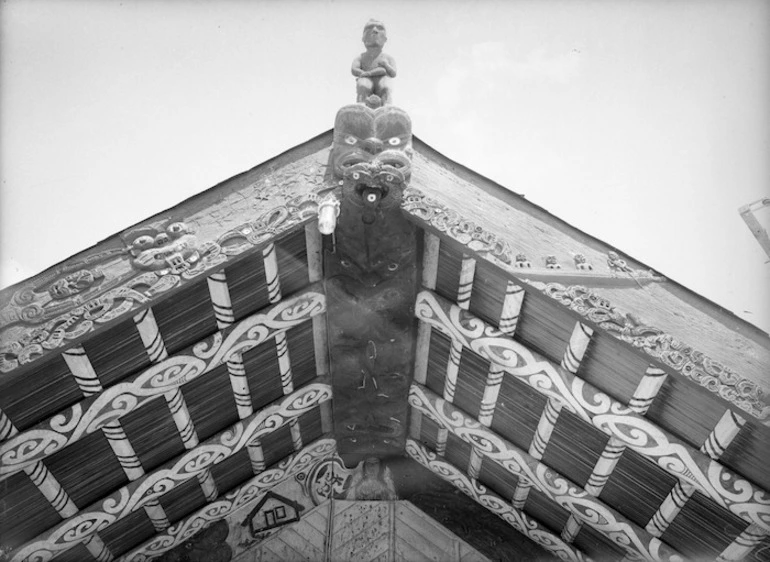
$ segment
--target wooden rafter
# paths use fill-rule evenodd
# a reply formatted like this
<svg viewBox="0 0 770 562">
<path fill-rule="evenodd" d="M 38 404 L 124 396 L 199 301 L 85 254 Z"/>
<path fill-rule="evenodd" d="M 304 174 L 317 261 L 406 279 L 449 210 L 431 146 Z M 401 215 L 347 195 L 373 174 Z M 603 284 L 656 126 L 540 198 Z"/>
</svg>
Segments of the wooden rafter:
<svg viewBox="0 0 770 562">
<path fill-rule="evenodd" d="M 476 317 L 429 291 L 422 291 L 417 297 L 415 316 L 430 324 L 518 378 L 548 398 L 560 402 L 562 406 L 607 434 L 616 437 L 628 447 L 645 456 L 679 479 L 694 486 L 719 504 L 750 523 L 755 523 L 766 531 L 770 531 L 770 494 L 660 428 L 655 424 L 569 372 L 555 365 Z"/>
<path fill-rule="evenodd" d="M 582 523 L 586 523 L 605 535 L 610 540 L 627 551 L 632 558 L 646 560 L 681 560 L 680 554 L 618 512 L 592 496 L 575 483 L 508 441 L 421 385 L 413 384 L 410 390 L 410 405 L 476 449 L 482 456 L 495 462 L 519 479 L 526 479 L 530 485 L 570 512 Z M 514 500 L 513 507 L 519 509 Z"/>
<path fill-rule="evenodd" d="M 329 438 L 321 438 L 294 453 L 273 467 L 262 472 L 218 499 L 207 504 L 170 528 L 138 546 L 118 559 L 124 562 L 145 562 L 181 544 L 210 523 L 224 518 L 238 510 L 245 508 L 256 502 L 263 494 L 297 474 L 309 469 L 316 463 L 332 454 L 336 448 L 336 442 Z"/>
<path fill-rule="evenodd" d="M 581 562 L 589 560 L 581 551 L 563 541 L 556 535 L 552 533 L 535 520 L 515 508 L 507 501 L 491 491 L 477 481 L 471 479 L 459 469 L 426 448 L 413 439 L 408 439 L 406 443 L 406 451 L 408 455 L 443 479 L 451 483 L 467 495 L 507 522 L 519 532 L 563 560 Z"/>
<path fill-rule="evenodd" d="M 667 370 L 702 386 L 722 399 L 735 405 L 766 426 L 770 425 L 770 406 L 767 399 L 770 394 L 765 386 L 766 381 L 753 375 L 751 379 L 729 368 L 700 350 L 690 342 L 685 343 L 675 336 L 653 326 L 643 325 L 647 333 L 637 336 L 638 318 L 629 312 L 639 313 L 644 311 L 624 311 L 589 290 L 579 276 L 572 278 L 562 278 L 552 270 L 542 270 L 535 273 L 533 269 L 519 269 L 514 264 L 513 236 L 498 236 L 484 224 L 477 224 L 458 206 L 448 206 L 449 199 L 431 197 L 414 183 L 406 190 L 402 209 L 407 218 L 425 230 L 458 247 L 458 250 L 503 271 L 529 289 L 536 291 L 569 310 L 583 322 L 628 346 L 631 353 L 646 355 L 648 359 L 664 364 Z M 485 197 L 487 205 L 499 205 L 502 198 L 512 204 L 515 198 L 496 185 L 496 195 Z M 639 276 L 630 275 L 624 282 L 634 287 L 643 281 Z M 619 285 L 622 278 L 608 278 L 615 285 Z M 645 337 L 650 333 L 658 334 L 655 338 Z M 488 184 L 484 179 L 479 177 L 478 181 Z M 597 307 L 593 300 L 603 303 Z M 677 291 L 682 288 L 672 284 Z M 467 182 L 457 179 L 461 185 Z M 534 214 L 540 209 L 531 209 Z"/>
<path fill-rule="evenodd" d="M 108 388 L 98 395 L 86 399 L 0 444 L 0 480 L 40 460 L 131 412 L 138 407 L 212 370 L 226 361 L 236 353 L 242 353 L 255 347 L 268 339 L 325 311 L 325 298 L 318 285 L 312 285 L 301 292 L 243 320 L 223 331 L 219 332 L 144 370 L 140 373 Z"/>
<path fill-rule="evenodd" d="M 91 506 L 75 514 L 19 548 L 10 559 L 20 562 L 30 557 L 42 562 L 71 547 L 89 539 L 92 534 L 102 530 L 150 502 L 155 502 L 164 494 L 192 478 L 199 478 L 198 474 L 208 473 L 211 467 L 241 450 L 254 440 L 261 438 L 331 399 L 331 386 L 326 382 L 313 382 L 215 435 L 197 446 L 153 471 L 104 497 Z M 210 501 L 216 498 L 206 497 Z"/>
</svg>

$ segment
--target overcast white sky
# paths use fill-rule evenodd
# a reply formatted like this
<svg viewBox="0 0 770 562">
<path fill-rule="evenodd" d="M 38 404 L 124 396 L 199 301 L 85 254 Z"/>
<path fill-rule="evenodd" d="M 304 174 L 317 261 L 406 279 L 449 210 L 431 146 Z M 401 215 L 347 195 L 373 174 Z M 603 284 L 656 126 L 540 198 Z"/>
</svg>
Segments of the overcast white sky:
<svg viewBox="0 0 770 562">
<path fill-rule="evenodd" d="M 2 286 L 19 281 L 147 217 L 329 129 L 338 107 L 354 101 L 354 83 L 348 67 L 361 48 L 361 28 L 370 16 L 385 20 L 390 38 L 386 48 L 399 62 L 394 102 L 411 113 L 415 134 L 444 154 L 530 199 L 558 216 L 763 328 L 770 331 L 770 263 L 736 211 L 740 206 L 770 194 L 770 3 L 764 1 L 506 2 L 373 2 L 365 1 L 265 2 L 10 0 L 0 7 L 0 269 Z"/>
</svg>

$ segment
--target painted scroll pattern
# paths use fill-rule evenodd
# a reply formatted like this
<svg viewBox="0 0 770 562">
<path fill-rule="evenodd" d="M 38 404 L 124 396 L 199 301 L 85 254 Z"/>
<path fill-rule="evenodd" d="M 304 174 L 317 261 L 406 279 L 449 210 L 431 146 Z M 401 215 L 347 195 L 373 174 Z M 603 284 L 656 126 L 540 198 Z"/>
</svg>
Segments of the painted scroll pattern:
<svg viewBox="0 0 770 562">
<path fill-rule="evenodd" d="M 56 554 L 87 540 L 90 536 L 159 498 L 164 494 L 241 450 L 252 441 L 263 437 L 332 398 L 332 392 L 329 384 L 311 383 L 275 404 L 266 408 L 192 449 L 164 467 L 129 484 L 100 500 L 98 505 L 89 508 L 64 521 L 17 551 L 11 560 L 48 560 Z"/>
<path fill-rule="evenodd" d="M 613 542 L 626 550 L 628 560 L 649 560 L 679 562 L 683 559 L 681 555 L 609 507 L 529 455 L 516 447 L 424 387 L 413 383 L 410 390 L 409 403 L 420 412 L 468 443 L 482 455 L 501 465 L 510 472 L 526 479 L 541 492 L 572 513 L 582 521 L 602 532 Z"/>
<path fill-rule="evenodd" d="M 766 425 L 770 425 L 770 391 L 758 384 L 741 376 L 725 366 L 661 330 L 644 324 L 632 314 L 621 313 L 604 298 L 581 286 L 565 286 L 560 284 L 530 280 L 526 283 L 597 324 L 619 339 L 627 342 L 666 364 L 669 367 L 752 415 Z M 418 189 L 410 187 L 405 191 L 402 209 L 501 267 L 520 277 L 524 272 L 514 269 L 513 253 L 507 242 L 465 218 L 461 214 L 439 202 L 428 197 Z M 638 281 L 640 272 L 635 271 L 631 276 Z M 654 275 L 644 274 L 657 279 Z"/>
<path fill-rule="evenodd" d="M 663 431 L 653 423 L 567 371 L 557 367 L 474 316 L 428 290 L 418 294 L 415 310 L 416 317 L 438 329 L 529 385 L 544 395 L 559 401 L 564 407 L 609 435 L 616 437 L 629 447 L 651 459 L 671 474 L 691 483 L 718 503 L 748 521 L 770 532 L 770 494 Z"/>
<path fill-rule="evenodd" d="M 633 315 L 621 312 L 606 299 L 582 286 L 566 286 L 556 283 L 530 282 L 532 286 L 595 323 L 620 339 L 644 351 L 685 376 L 759 419 L 766 425 L 770 425 L 770 408 L 767 390 L 750 380 L 743 378 L 727 367 L 662 331 L 643 324 Z"/>
<path fill-rule="evenodd" d="M 474 222 L 464 218 L 457 212 L 428 197 L 421 190 L 409 186 L 404 192 L 402 205 L 403 209 L 418 218 L 428 223 L 439 231 L 464 244 L 471 250 L 477 253 L 508 265 L 513 265 L 513 253 L 508 243 Z"/>
<path fill-rule="evenodd" d="M 129 381 L 116 384 L 95 397 L 86 399 L 35 427 L 0 444 L 0 480 L 12 474 L 118 419 L 150 400 L 157 398 L 224 363 L 235 354 L 242 354 L 272 337 L 325 311 L 326 305 L 325 296 L 312 284 L 309 289 L 292 298 L 280 302 L 261 313 L 255 314 L 225 330 L 221 331 L 178 354 L 170 357 L 147 369 Z"/>
<path fill-rule="evenodd" d="M 213 522 L 222 519 L 239 510 L 247 508 L 258 501 L 263 494 L 292 477 L 310 469 L 319 461 L 333 454 L 336 449 L 336 442 L 332 439 L 321 439 L 307 446 L 275 467 L 264 471 L 222 498 L 208 504 L 180 522 L 173 525 L 164 532 L 118 559 L 124 562 L 145 562 L 179 545 Z"/>
<path fill-rule="evenodd" d="M 0 292 L 0 372 L 12 371 L 80 338 L 100 326 L 145 306 L 154 296 L 181 286 L 219 267 L 231 257 L 262 245 L 317 216 L 319 194 L 335 186 L 324 183 L 325 166 L 317 161 L 322 155 L 312 155 L 264 177 L 248 186 L 227 192 L 211 207 L 188 216 L 168 218 L 130 229 L 106 243 L 104 248 L 82 259 L 66 262 L 59 268 L 31 279 L 17 289 Z"/>
<path fill-rule="evenodd" d="M 558 557 L 562 560 L 580 562 L 588 560 L 583 554 L 557 536 L 540 526 L 536 521 L 525 514 L 514 509 L 509 502 L 501 498 L 476 481 L 471 480 L 457 468 L 442 459 L 412 439 L 406 439 L 406 451 L 409 456 L 442 478 L 451 483 L 464 493 L 486 508 L 500 517 L 511 525 L 515 529 Z"/>
</svg>

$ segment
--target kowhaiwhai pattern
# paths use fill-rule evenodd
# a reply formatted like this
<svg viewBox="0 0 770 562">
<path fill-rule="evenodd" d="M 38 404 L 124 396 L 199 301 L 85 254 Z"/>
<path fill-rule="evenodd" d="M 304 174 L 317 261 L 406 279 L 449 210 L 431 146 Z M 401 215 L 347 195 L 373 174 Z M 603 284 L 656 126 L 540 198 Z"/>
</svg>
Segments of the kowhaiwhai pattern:
<svg viewBox="0 0 770 562">
<path fill-rule="evenodd" d="M 514 445 L 496 434 L 423 386 L 413 383 L 410 390 L 409 403 L 414 408 L 474 447 L 481 455 L 496 462 L 510 472 L 531 482 L 538 490 L 588 524 L 604 534 L 613 542 L 627 551 L 629 560 L 649 560 L 679 562 L 684 559 L 681 555 L 630 521 L 622 515 Z"/>
<path fill-rule="evenodd" d="M 236 189 L 222 189 L 222 197 L 210 207 L 182 218 L 173 218 L 130 229 L 120 235 L 125 246 L 117 238 L 104 244 L 113 246 L 30 279 L 19 288 L 0 292 L 0 372 L 10 372 L 78 339 L 104 324 L 138 310 L 156 295 L 185 285 L 202 275 L 221 267 L 230 257 L 258 247 L 316 217 L 318 206 L 318 194 L 332 187 L 324 183 L 324 166 L 313 161 L 324 156 L 316 155 L 263 175 L 256 183 Z M 239 226 L 230 226 L 239 217 L 257 217 Z"/>
<path fill-rule="evenodd" d="M 429 324 L 526 383 L 545 396 L 557 400 L 562 406 L 609 435 L 617 437 L 627 446 L 649 458 L 670 473 L 694 485 L 705 494 L 730 511 L 770 532 L 770 495 L 747 480 L 737 475 L 712 459 L 660 429 L 656 425 L 569 372 L 551 363 L 489 325 L 430 291 L 418 293 L 415 309 L 417 318 Z"/>
<path fill-rule="evenodd" d="M 243 449 L 250 441 L 261 438 L 330 399 L 333 394 L 328 384 L 312 383 L 222 432 L 184 454 L 177 459 L 108 495 L 92 506 L 57 525 L 21 548 L 13 555 L 12 560 L 48 560 L 57 554 L 87 540 L 90 536 L 132 513 L 200 473 Z"/>
<path fill-rule="evenodd" d="M 131 562 L 145 562 L 180 544 L 211 523 L 228 516 L 236 511 L 249 507 L 261 498 L 263 494 L 279 484 L 298 474 L 309 470 L 322 459 L 334 453 L 336 449 L 336 442 L 332 439 L 321 439 L 306 447 L 274 468 L 264 471 L 222 498 L 208 504 L 180 522 L 170 527 L 164 532 L 121 557 L 118 561 Z"/>
<path fill-rule="evenodd" d="M 642 324 L 632 315 L 621 312 L 606 299 L 582 286 L 566 286 L 556 283 L 531 282 L 530 285 L 590 320 L 620 339 L 638 348 L 711 391 L 762 421 L 764 425 L 770 425 L 770 408 L 767 391 L 757 384 L 742 377 L 727 367 L 662 331 Z"/>
<path fill-rule="evenodd" d="M 471 480 L 457 468 L 438 457 L 437 455 L 411 439 L 407 439 L 406 446 L 406 451 L 409 456 L 445 480 L 449 482 L 480 504 L 503 519 L 518 531 L 561 559 L 576 562 L 581 562 L 587 560 L 583 554 L 557 536 L 540 526 L 536 521 L 525 514 L 513 508 L 509 502 L 501 498 L 476 481 Z"/>
<path fill-rule="evenodd" d="M 155 399 L 226 362 L 234 354 L 240 354 L 326 310 L 325 296 L 313 285 L 306 290 L 295 297 L 281 301 L 263 312 L 248 317 L 237 324 L 212 336 L 177 354 L 150 367 L 131 379 L 114 385 L 92 398 L 88 398 L 34 427 L 0 444 L 0 480 L 49 455 L 120 418 L 150 400 Z"/>
</svg>

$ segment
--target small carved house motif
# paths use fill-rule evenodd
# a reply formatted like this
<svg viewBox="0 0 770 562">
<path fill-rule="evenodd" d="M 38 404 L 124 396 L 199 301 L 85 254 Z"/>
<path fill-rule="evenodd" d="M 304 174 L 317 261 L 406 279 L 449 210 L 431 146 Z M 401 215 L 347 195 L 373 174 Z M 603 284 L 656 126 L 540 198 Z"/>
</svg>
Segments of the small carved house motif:
<svg viewBox="0 0 770 562">
<path fill-rule="evenodd" d="M 300 520 L 300 513 L 303 509 L 302 505 L 287 498 L 272 492 L 267 492 L 257 505 L 253 508 L 242 525 L 249 527 L 252 536 Z"/>
</svg>

